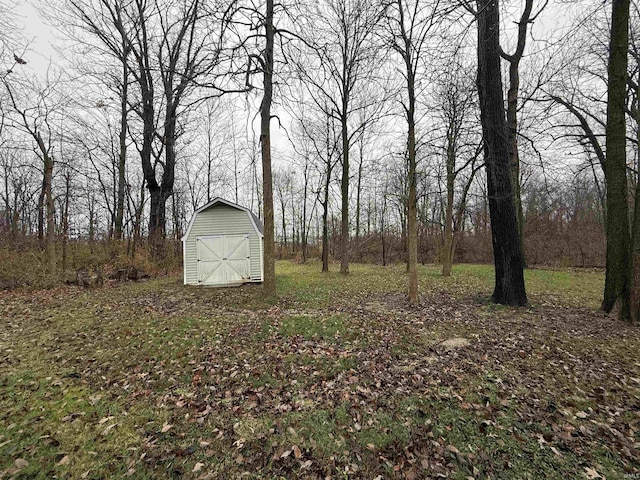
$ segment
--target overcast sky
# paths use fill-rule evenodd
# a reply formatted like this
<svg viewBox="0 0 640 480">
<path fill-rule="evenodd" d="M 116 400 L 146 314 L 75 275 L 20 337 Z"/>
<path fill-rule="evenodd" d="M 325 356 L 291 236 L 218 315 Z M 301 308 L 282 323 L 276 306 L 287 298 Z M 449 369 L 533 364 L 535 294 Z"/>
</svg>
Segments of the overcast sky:
<svg viewBox="0 0 640 480">
<path fill-rule="evenodd" d="M 40 12 L 37 5 L 42 5 L 42 0 L 18 0 L 17 7 L 18 22 L 22 28 L 24 37 L 30 44 L 29 52 L 25 55 L 29 66 L 39 74 L 44 75 L 51 60 L 56 61 L 56 53 L 53 46 L 56 42 L 55 37 L 50 28 L 42 20 Z"/>
</svg>

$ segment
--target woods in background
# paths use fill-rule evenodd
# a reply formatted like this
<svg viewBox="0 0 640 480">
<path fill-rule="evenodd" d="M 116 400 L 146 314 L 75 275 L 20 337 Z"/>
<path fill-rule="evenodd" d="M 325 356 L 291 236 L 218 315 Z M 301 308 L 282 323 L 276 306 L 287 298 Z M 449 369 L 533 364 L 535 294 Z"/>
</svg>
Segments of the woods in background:
<svg viewBox="0 0 640 480">
<path fill-rule="evenodd" d="M 10 3 L 3 0 L 0 28 L 0 233 L 4 258 L 31 251 L 51 277 L 102 262 L 116 270 L 144 260 L 146 268 L 167 269 L 180 263 L 179 241 L 194 210 L 217 195 L 238 202 L 265 219 L 266 292 L 274 295 L 273 258 L 321 259 L 324 272 L 333 258 L 347 275 L 350 262 L 407 262 L 409 300 L 418 300 L 416 263 L 442 262 L 444 275 L 451 275 L 453 262 L 496 262 L 495 302 L 526 304 L 522 270 L 525 264 L 608 268 L 603 309 L 610 311 L 621 297 L 625 318 L 638 313 L 640 223 L 638 74 L 638 3 L 548 2 L 400 0 L 385 3 L 356 0 L 284 1 L 258 9 L 244 0 L 49 0 L 41 11 L 65 46 L 60 59 L 42 77 L 32 69 L 35 56 L 16 26 Z M 0 279 L 6 286 L 13 283 L 4 267 Z M 631 9 L 630 21 L 619 21 L 620 12 Z"/>
</svg>

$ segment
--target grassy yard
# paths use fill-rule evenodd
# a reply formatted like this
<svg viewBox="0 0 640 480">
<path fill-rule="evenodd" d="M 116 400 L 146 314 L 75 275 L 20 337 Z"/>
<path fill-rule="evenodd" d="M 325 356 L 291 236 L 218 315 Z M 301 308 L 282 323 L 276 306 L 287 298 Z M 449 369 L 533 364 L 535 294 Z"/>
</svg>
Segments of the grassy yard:
<svg viewBox="0 0 640 480">
<path fill-rule="evenodd" d="M 49 290 L 0 292 L 0 478 L 269 478 L 451 478 L 455 479 L 640 478 L 640 328 L 619 323 L 597 311 L 604 281 L 601 271 L 528 270 L 527 283 L 531 307 L 516 309 L 489 304 L 493 271 L 488 266 L 458 265 L 451 278 L 441 278 L 437 266 L 420 267 L 421 304 L 409 307 L 404 294 L 406 279 L 403 266 L 386 267 L 353 265 L 351 275 L 319 274 L 319 264 L 303 266 L 281 261 L 278 265 L 279 298 L 276 303 L 261 301 L 259 286 L 225 289 L 183 287 L 180 278 L 163 278 L 139 283 L 111 284 L 92 291 L 71 287 Z"/>
</svg>

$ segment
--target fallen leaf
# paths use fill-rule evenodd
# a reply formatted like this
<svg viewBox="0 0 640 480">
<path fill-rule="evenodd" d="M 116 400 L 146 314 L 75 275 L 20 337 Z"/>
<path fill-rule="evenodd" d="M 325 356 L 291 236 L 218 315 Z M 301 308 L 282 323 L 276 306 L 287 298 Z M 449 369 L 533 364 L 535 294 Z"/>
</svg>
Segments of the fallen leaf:
<svg viewBox="0 0 640 480">
<path fill-rule="evenodd" d="M 56 466 L 61 466 L 65 465 L 69 463 L 70 459 L 68 455 L 65 455 L 57 464 L 56 462 Z"/>
<path fill-rule="evenodd" d="M 558 456 L 558 457 L 562 457 L 562 455 L 555 447 L 551 446 L 550 448 L 554 454 Z"/>
<path fill-rule="evenodd" d="M 594 469 L 589 467 L 585 467 L 585 473 L 584 471 L 585 476 L 589 479 L 595 479 L 604 478 Z"/>
<path fill-rule="evenodd" d="M 197 472 L 201 470 L 204 465 L 204 464 L 199 462 L 197 463 L 196 463 L 192 471 L 193 472 Z"/>
<path fill-rule="evenodd" d="M 280 456 L 280 458 L 286 458 L 291 455 L 291 450 L 286 450 L 288 451 L 284 451 Z"/>
<path fill-rule="evenodd" d="M 108 434 L 110 430 L 111 430 L 117 426 L 117 424 L 113 424 L 108 426 L 103 430 L 102 435 L 104 436 Z"/>
<path fill-rule="evenodd" d="M 165 422 L 162 427 L 161 432 L 164 433 L 165 433 L 170 430 L 173 426 Z"/>
<path fill-rule="evenodd" d="M 300 449 L 297 445 L 294 445 L 292 448 L 294 455 L 296 459 L 301 459 L 303 455 Z"/>
<path fill-rule="evenodd" d="M 14 461 L 14 465 L 18 468 L 20 469 L 24 468 L 29 465 L 29 462 L 21 458 L 19 458 Z"/>
</svg>

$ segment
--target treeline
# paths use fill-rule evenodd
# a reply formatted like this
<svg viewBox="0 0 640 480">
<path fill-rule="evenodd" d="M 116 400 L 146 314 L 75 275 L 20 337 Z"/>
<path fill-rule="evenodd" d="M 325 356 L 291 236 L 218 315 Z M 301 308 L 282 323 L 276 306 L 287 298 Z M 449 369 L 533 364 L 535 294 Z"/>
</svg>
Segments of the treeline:
<svg viewBox="0 0 640 480">
<path fill-rule="evenodd" d="M 376 2 L 365 0 L 295 0 L 258 6 L 241 0 L 210 2 L 195 0 L 59 0 L 38 6 L 60 39 L 60 59 L 43 74 L 34 69 L 36 56 L 22 36 L 9 3 L 2 1 L 0 124 L 0 235 L 6 249 L 35 244 L 44 252 L 42 269 L 54 276 L 69 269 L 68 245 L 98 246 L 121 264 L 147 257 L 149 265 L 179 264 L 178 242 L 193 211 L 217 196 L 242 204 L 265 218 L 275 255 L 321 259 L 323 271 L 336 259 L 345 274 L 350 261 L 410 263 L 411 298 L 415 299 L 415 262 L 442 262 L 445 276 L 455 261 L 501 263 L 510 256 L 530 265 L 609 266 L 604 230 L 628 216 L 627 260 L 638 234 L 631 237 L 637 215 L 638 165 L 638 4 L 633 1 L 627 27 L 622 124 L 608 130 L 612 10 L 607 4 L 576 0 L 571 2 L 519 2 L 411 0 Z M 615 130 L 623 135 L 622 183 L 618 168 L 613 190 L 607 141 Z M 627 213 L 608 219 L 607 195 L 623 200 Z M 494 258 L 497 237 L 500 245 L 519 243 L 502 260 Z"/>
</svg>

